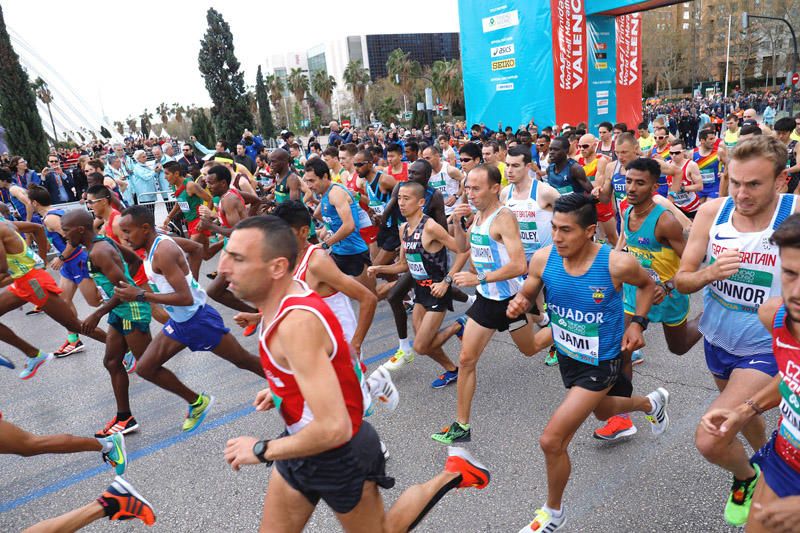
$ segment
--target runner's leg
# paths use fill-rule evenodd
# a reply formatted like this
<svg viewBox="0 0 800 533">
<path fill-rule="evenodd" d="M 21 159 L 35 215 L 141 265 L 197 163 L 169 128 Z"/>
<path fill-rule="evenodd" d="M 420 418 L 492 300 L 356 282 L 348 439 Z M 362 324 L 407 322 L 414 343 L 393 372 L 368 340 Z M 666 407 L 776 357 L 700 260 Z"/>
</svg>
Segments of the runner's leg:
<svg viewBox="0 0 800 533">
<path fill-rule="evenodd" d="M 50 293 L 45 304 L 41 307 L 45 313 L 54 320 L 71 331 L 80 331 L 81 323 L 76 314 L 70 310 L 68 304 L 57 295 Z M 100 342 L 105 343 L 106 338 L 106 334 L 102 329 L 96 328 L 88 336 Z"/>
<path fill-rule="evenodd" d="M 26 529 L 23 533 L 71 533 L 79 530 L 91 523 L 106 517 L 105 511 L 99 502 L 94 501 L 80 508 L 72 510 L 62 515 L 45 520 Z"/>
<path fill-rule="evenodd" d="M 753 495 L 751 511 L 749 514 L 747 523 L 745 529 L 747 533 L 769 533 L 773 530 L 767 528 L 759 519 L 759 513 L 758 506 L 766 506 L 779 498 L 766 482 L 763 474 L 758 480 Z"/>
<path fill-rule="evenodd" d="M 104 358 L 104 365 L 110 376 L 118 413 L 125 413 L 131 411 L 129 399 L 129 380 L 127 372 L 122 363 L 123 358 L 128 348 L 125 337 L 113 327 L 109 327 L 106 339 L 106 346 Z"/>
<path fill-rule="evenodd" d="M 198 399 L 198 394 L 184 385 L 173 372 L 162 366 L 186 346 L 166 336 L 163 332 L 159 332 L 138 361 L 136 373 L 144 379 L 153 383 L 163 389 L 178 395 L 191 405 Z"/>
<path fill-rule="evenodd" d="M 676 326 L 669 326 L 666 324 L 662 324 L 665 339 L 667 343 L 669 350 L 676 355 L 684 355 L 702 338 L 702 334 L 698 330 L 698 325 L 701 315 L 698 315 L 695 319 L 685 321 L 681 324 Z M 626 321 L 629 322 L 628 315 L 626 315 Z"/>
<path fill-rule="evenodd" d="M 213 353 L 240 368 L 251 372 L 264 379 L 264 370 L 258 357 L 245 350 L 231 333 L 227 333 L 222 338 L 219 344 L 213 349 Z"/>
<path fill-rule="evenodd" d="M 413 347 L 416 354 L 427 355 L 447 371 L 454 371 L 458 369 L 441 347 L 461 326 L 457 323 L 440 333 L 439 329 L 445 317 L 445 312 L 438 312 L 426 311 L 422 305 L 415 304 L 413 314 L 413 320 L 415 328 L 415 334 Z"/>
<path fill-rule="evenodd" d="M 47 435 L 40 436 L 28 432 L 9 422 L 4 419 L 0 419 L 0 454 L 13 454 L 28 457 L 42 454 L 55 453 L 101 452 L 104 448 L 97 439 L 77 436 L 67 434 Z"/>
<path fill-rule="evenodd" d="M 258 533 L 301 533 L 312 514 L 315 508 L 303 494 L 293 488 L 285 481 L 276 468 L 273 468 L 270 477 L 265 497 L 263 514 Z"/>
<path fill-rule="evenodd" d="M 459 359 L 459 377 L 457 383 L 457 412 L 456 421 L 462 424 L 469 424 L 472 400 L 476 389 L 477 380 L 476 369 L 479 358 L 496 331 L 486 328 L 469 318 L 465 326 Z"/>
<path fill-rule="evenodd" d="M 15 347 L 28 357 L 33 358 L 38 355 L 39 350 L 18 336 L 9 328 L 4 324 L 0 323 L 0 340 Z M 0 292 L 0 316 L 4 316 L 9 312 L 18 308 L 25 304 L 25 301 L 19 298 L 8 290 Z"/>
</svg>

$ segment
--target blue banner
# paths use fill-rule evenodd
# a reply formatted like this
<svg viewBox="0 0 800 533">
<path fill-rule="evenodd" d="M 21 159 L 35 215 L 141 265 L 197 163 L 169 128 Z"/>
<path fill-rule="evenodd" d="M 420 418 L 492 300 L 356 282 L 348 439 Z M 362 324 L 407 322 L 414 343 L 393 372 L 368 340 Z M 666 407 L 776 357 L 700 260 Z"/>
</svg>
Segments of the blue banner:
<svg viewBox="0 0 800 533">
<path fill-rule="evenodd" d="M 460 41 L 467 125 L 478 123 L 496 131 L 501 122 L 503 127 L 510 126 L 515 130 L 533 119 L 541 127 L 555 123 L 553 62 L 552 57 L 552 29 L 549 2 L 525 0 L 459 0 Z"/>
<path fill-rule="evenodd" d="M 588 62 L 588 88 L 589 132 L 597 134 L 598 123 L 605 121 L 616 123 L 616 37 L 615 18 L 604 16 L 588 16 L 587 20 Z"/>
</svg>

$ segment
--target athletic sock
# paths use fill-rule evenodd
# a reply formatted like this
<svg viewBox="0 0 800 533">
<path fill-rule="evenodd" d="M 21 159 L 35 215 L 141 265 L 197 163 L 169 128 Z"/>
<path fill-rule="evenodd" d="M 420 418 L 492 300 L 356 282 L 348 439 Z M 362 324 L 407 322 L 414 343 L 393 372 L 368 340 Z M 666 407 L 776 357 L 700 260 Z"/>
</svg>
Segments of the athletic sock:
<svg viewBox="0 0 800 533">
<path fill-rule="evenodd" d="M 465 424 L 464 424 L 457 422 L 456 423 L 464 430 L 469 430 L 471 426 L 470 425 L 469 423 Z"/>
<path fill-rule="evenodd" d="M 67 339 L 69 343 L 74 343 L 78 341 L 79 339 L 79 335 L 76 333 L 69 333 L 68 335 L 68 339 Z"/>
<path fill-rule="evenodd" d="M 650 400 L 651 408 L 651 410 L 646 412 L 645 414 L 650 415 L 654 415 L 660 407 L 661 405 L 659 401 L 658 403 L 655 399 L 651 398 L 647 398 Z"/>
<path fill-rule="evenodd" d="M 104 438 L 96 438 L 96 439 L 101 445 L 103 449 L 100 451 L 103 453 L 107 453 L 111 451 L 113 447 L 113 443 L 109 441 Z"/>
<path fill-rule="evenodd" d="M 117 412 L 117 413 L 116 417 L 118 422 L 121 421 L 126 420 L 132 416 L 132 414 L 129 410 L 125 412 Z"/>
<path fill-rule="evenodd" d="M 101 506 L 106 516 L 110 518 L 115 515 L 120 511 L 120 505 L 118 501 L 114 498 L 106 498 L 101 496 L 96 500 Z"/>
<path fill-rule="evenodd" d="M 561 509 L 557 510 L 554 509 L 547 506 L 548 505 L 543 505 L 542 509 L 549 513 L 552 517 L 557 519 L 562 517 L 563 512 L 563 505 Z"/>
<path fill-rule="evenodd" d="M 412 349 L 412 345 L 408 338 L 401 338 L 403 339 L 399 339 L 399 347 L 404 353 L 408 354 Z"/>
</svg>

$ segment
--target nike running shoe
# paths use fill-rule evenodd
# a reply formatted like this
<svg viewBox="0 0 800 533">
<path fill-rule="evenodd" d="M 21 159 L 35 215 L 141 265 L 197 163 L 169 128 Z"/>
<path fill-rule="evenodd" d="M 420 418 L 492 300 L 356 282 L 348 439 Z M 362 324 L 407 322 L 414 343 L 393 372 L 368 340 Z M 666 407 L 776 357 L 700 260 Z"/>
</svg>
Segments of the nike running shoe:
<svg viewBox="0 0 800 533">
<path fill-rule="evenodd" d="M 547 366 L 554 366 L 558 365 L 557 351 L 555 345 L 551 345 L 549 349 L 548 354 L 543 362 Z"/>
<path fill-rule="evenodd" d="M 632 365 L 638 365 L 644 362 L 643 355 L 643 353 L 641 349 L 636 349 L 638 350 L 633 351 L 631 355 L 631 359 Z"/>
<path fill-rule="evenodd" d="M 190 405 L 182 427 L 183 432 L 192 432 L 202 423 L 209 412 L 215 400 L 213 396 L 202 393 L 200 396 L 200 401 L 198 405 Z"/>
<path fill-rule="evenodd" d="M 393 382 L 389 371 L 383 367 L 379 367 L 368 377 L 367 382 L 374 405 L 376 401 L 383 403 L 391 411 L 395 410 L 399 402 L 399 393 Z"/>
<path fill-rule="evenodd" d="M 445 464 L 445 471 L 461 474 L 462 479 L 457 488 L 472 488 L 483 489 L 490 483 L 490 473 L 488 469 L 474 458 L 466 449 L 458 447 L 448 446 L 448 457 Z"/>
<path fill-rule="evenodd" d="M 385 363 L 382 366 L 388 370 L 392 371 L 397 370 L 408 364 L 413 363 L 415 356 L 414 351 L 410 349 L 408 353 L 399 348 L 398 348 L 394 355 Z"/>
<path fill-rule="evenodd" d="M 252 336 L 256 331 L 257 329 L 257 324 L 251 324 L 247 326 L 246 326 L 243 331 L 243 336 L 248 337 Z"/>
<path fill-rule="evenodd" d="M 551 513 L 542 508 L 537 509 L 533 520 L 530 524 L 522 528 L 518 533 L 551 533 L 565 526 L 567 522 L 563 507 L 562 508 L 561 516 L 556 517 Z"/>
<path fill-rule="evenodd" d="M 753 494 L 760 474 L 760 469 L 758 465 L 752 464 L 755 471 L 755 476 L 749 480 L 739 480 L 734 477 L 730 494 L 725 506 L 724 513 L 725 520 L 730 524 L 734 526 L 743 526 L 747 521 L 751 507 Z"/>
<path fill-rule="evenodd" d="M 127 455 L 125 445 L 125 439 L 121 433 L 116 433 L 107 437 L 100 439 L 103 443 L 108 443 L 111 445 L 111 449 L 107 452 L 102 453 L 103 460 L 115 468 L 117 475 L 123 475 L 127 466 Z"/>
<path fill-rule="evenodd" d="M 95 437 L 102 438 L 110 436 L 117 433 L 126 434 L 136 431 L 139 427 L 138 423 L 132 415 L 126 419 L 120 420 L 115 416 L 105 425 L 103 429 L 96 433 L 95 432 Z"/>
<path fill-rule="evenodd" d="M 436 389 L 444 388 L 446 386 L 457 381 L 458 375 L 458 368 L 454 371 L 447 371 L 439 375 L 437 379 L 432 382 L 431 386 Z"/>
<path fill-rule="evenodd" d="M 650 412 L 646 413 L 647 420 L 651 422 L 651 429 L 654 435 L 660 435 L 669 427 L 669 417 L 667 413 L 667 408 L 669 401 L 669 394 L 667 390 L 661 387 L 647 395 L 654 407 Z"/>
<path fill-rule="evenodd" d="M 461 316 L 457 318 L 455 322 L 459 324 L 460 326 L 456 333 L 457 338 L 462 341 L 465 328 L 465 326 L 467 321 L 467 317 L 465 316 Z"/>
<path fill-rule="evenodd" d="M 81 352 L 85 350 L 84 343 L 80 339 L 74 342 L 65 341 L 59 349 L 52 354 L 57 358 L 63 358 L 75 353 Z"/>
<path fill-rule="evenodd" d="M 132 374 L 135 370 L 137 366 L 137 361 L 131 351 L 128 351 L 125 355 L 123 359 L 123 366 L 127 373 L 128 374 Z"/>
<path fill-rule="evenodd" d="M 624 417 L 616 415 L 609 418 L 604 426 L 594 431 L 593 435 L 595 439 L 612 441 L 637 434 L 637 429 L 629 417 Z"/>
<path fill-rule="evenodd" d="M 10 369 L 14 369 L 15 368 L 15 364 L 9 359 L 1 355 L 0 356 L 0 366 L 2 366 L 6 367 Z"/>
<path fill-rule="evenodd" d="M 109 514 L 109 520 L 122 520 L 141 519 L 147 526 L 151 526 L 156 522 L 156 517 L 152 505 L 137 492 L 131 484 L 119 476 L 116 476 L 114 481 L 98 499 L 98 502 L 107 510 L 110 504 L 119 507 L 117 511 Z"/>
<path fill-rule="evenodd" d="M 27 311 L 25 314 L 26 316 L 37 315 L 43 313 L 43 309 L 39 306 L 35 306 L 32 310 Z"/>
<path fill-rule="evenodd" d="M 37 372 L 45 363 L 53 358 L 53 354 L 40 352 L 35 358 L 28 357 L 23 371 L 18 376 L 23 380 L 27 380 L 35 376 Z"/>
<path fill-rule="evenodd" d="M 439 432 L 432 435 L 431 438 L 438 442 L 449 445 L 455 442 L 467 442 L 471 441 L 471 429 L 469 425 L 465 426 L 455 421 L 451 425 L 444 428 Z"/>
</svg>

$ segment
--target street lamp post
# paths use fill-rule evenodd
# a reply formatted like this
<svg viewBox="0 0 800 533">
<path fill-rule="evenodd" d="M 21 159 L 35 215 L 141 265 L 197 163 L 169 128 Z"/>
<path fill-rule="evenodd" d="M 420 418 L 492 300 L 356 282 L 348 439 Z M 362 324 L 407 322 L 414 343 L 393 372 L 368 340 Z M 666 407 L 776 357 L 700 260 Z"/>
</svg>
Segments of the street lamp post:
<svg viewBox="0 0 800 533">
<path fill-rule="evenodd" d="M 794 84 L 791 78 L 792 78 L 797 71 L 798 55 L 798 46 L 795 32 L 791 24 L 786 19 L 775 17 L 756 15 L 751 15 L 746 12 L 742 12 L 742 28 L 747 29 L 749 25 L 749 18 L 778 21 L 784 23 L 788 28 L 792 38 L 794 51 L 792 58 L 792 72 L 789 78 L 789 94 L 790 98 L 789 107 L 790 116 L 794 116 Z"/>
</svg>

